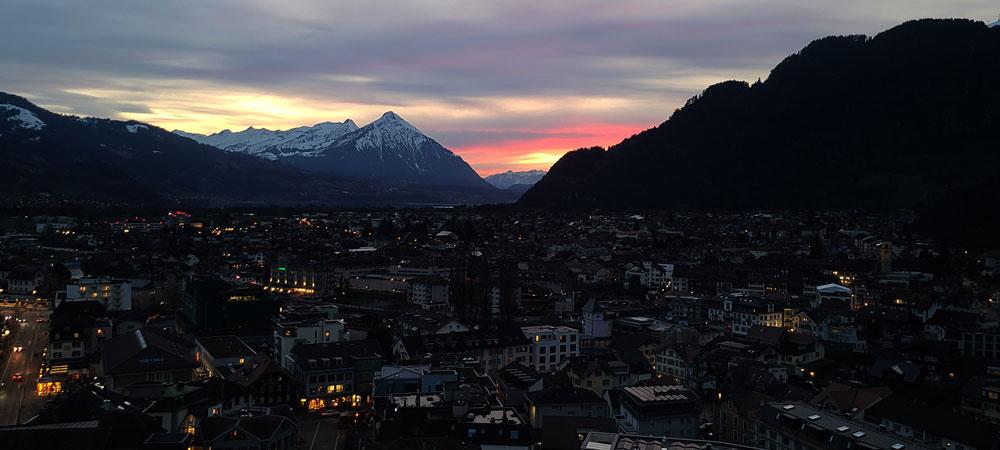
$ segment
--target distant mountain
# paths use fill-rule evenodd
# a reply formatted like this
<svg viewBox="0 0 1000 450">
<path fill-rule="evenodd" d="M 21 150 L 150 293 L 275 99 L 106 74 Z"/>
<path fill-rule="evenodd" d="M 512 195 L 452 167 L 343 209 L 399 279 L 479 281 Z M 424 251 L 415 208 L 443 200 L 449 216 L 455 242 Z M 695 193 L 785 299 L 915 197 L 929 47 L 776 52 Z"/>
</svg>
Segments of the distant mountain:
<svg viewBox="0 0 1000 450">
<path fill-rule="evenodd" d="M 516 171 L 509 170 L 504 172 L 490 175 L 484 178 L 487 182 L 496 187 L 502 189 L 506 189 L 514 185 L 522 185 L 529 186 L 533 185 L 544 176 L 546 172 L 542 170 Z"/>
<path fill-rule="evenodd" d="M 228 151 L 238 152 L 287 163 L 305 170 L 323 172 L 352 178 L 391 182 L 405 182 L 425 186 L 470 186 L 480 188 L 489 187 L 464 160 L 424 134 L 393 112 L 386 112 L 377 120 L 359 129 L 351 119 L 340 123 L 325 122 L 311 127 L 301 127 L 285 131 L 250 128 L 240 132 L 224 131 L 207 136 L 175 131 L 179 134 Z"/>
<path fill-rule="evenodd" d="M 50 112 L 18 96 L 0 92 L 0 193 L 2 197 L 29 196 L 44 193 L 67 198 L 152 204 L 182 203 L 189 204 L 337 204 L 360 205 L 466 203 L 500 203 L 516 197 L 482 183 L 485 187 L 438 188 L 397 182 L 376 182 L 307 171 L 274 161 L 219 149 L 144 123 L 63 115 Z"/>
<path fill-rule="evenodd" d="M 323 122 L 310 127 L 299 127 L 287 130 L 270 130 L 251 127 L 237 133 L 227 130 L 208 135 L 189 133 L 174 129 L 174 133 L 194 139 L 198 142 L 216 147 L 227 151 L 243 153 L 267 159 L 274 160 L 294 156 L 302 156 L 311 157 L 316 156 L 324 149 L 328 147 L 344 134 L 359 129 L 351 119 L 341 122 Z"/>
<path fill-rule="evenodd" d="M 839 36 L 816 40 L 775 67 L 766 81 L 753 83 L 729 81 L 713 85 L 678 110 L 663 124 L 634 136 L 606 150 L 595 147 L 566 153 L 519 201 L 524 205 L 549 207 L 618 208 L 845 208 L 941 210 L 935 206 L 952 200 L 956 194 L 996 188 L 989 181 L 1000 168 L 1000 151 L 996 151 L 1000 114 L 1000 30 L 979 22 L 929 19 L 906 23 L 874 36 Z M 993 198 L 993 194 L 961 198 Z"/>
</svg>

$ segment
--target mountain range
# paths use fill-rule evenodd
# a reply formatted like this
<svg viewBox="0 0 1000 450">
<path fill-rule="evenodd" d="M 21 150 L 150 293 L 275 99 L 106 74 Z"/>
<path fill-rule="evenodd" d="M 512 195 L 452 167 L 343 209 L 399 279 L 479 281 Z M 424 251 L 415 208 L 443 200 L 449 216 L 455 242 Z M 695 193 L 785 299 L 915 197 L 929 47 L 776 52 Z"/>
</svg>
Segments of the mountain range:
<svg viewBox="0 0 1000 450">
<path fill-rule="evenodd" d="M 874 36 L 835 36 L 817 40 L 778 64 L 763 82 L 726 81 L 709 87 L 672 114 L 667 121 L 609 148 L 586 148 L 567 153 L 518 202 L 526 206 L 594 208 L 743 209 L 831 209 L 860 208 L 885 211 L 901 208 L 929 211 L 961 213 L 963 218 L 980 220 L 1000 209 L 994 193 L 1000 161 L 997 145 L 1000 114 L 1000 29 L 972 20 L 924 20 L 905 23 Z M 970 198 L 979 198 L 986 203 L 968 203 Z"/>
<path fill-rule="evenodd" d="M 477 176 L 461 186 L 446 174 L 437 183 L 433 173 L 426 172 L 425 182 L 369 178 L 308 170 L 262 156 L 252 156 L 235 151 L 224 151 L 151 125 L 138 122 L 71 116 L 51 112 L 15 95 L 0 93 L 0 174 L 0 191 L 8 198 L 46 193 L 61 197 L 110 202 L 138 202 L 148 204 L 290 204 L 401 205 L 508 202 L 516 198 L 513 194 L 494 188 Z M 395 115 L 387 114 L 380 121 L 341 135 L 336 142 L 339 150 L 346 150 L 349 144 L 359 152 L 370 152 L 377 158 L 390 152 L 391 137 L 384 134 L 404 126 Z M 319 134 L 306 131 L 288 137 L 284 142 L 302 143 L 322 140 Z M 435 149 L 426 142 L 405 149 L 425 152 L 412 160 L 417 161 Z M 419 140 L 414 130 L 397 131 L 412 143 Z M 465 162 L 448 152 L 439 156 L 450 158 L 460 169 Z M 286 148 L 279 142 L 259 152 L 274 154 L 271 149 Z"/>
<path fill-rule="evenodd" d="M 516 171 L 508 170 L 507 171 L 490 175 L 484 178 L 485 181 L 500 189 L 508 189 L 510 188 L 521 189 L 517 186 L 522 186 L 526 189 L 533 185 L 545 175 L 547 171 L 540 170 Z"/>
<path fill-rule="evenodd" d="M 301 127 L 283 131 L 251 128 L 238 132 L 224 131 L 207 136 L 179 131 L 175 133 L 227 151 L 247 154 L 292 165 L 305 170 L 323 172 L 351 178 L 390 182 L 407 182 L 430 186 L 457 186 L 485 188 L 489 186 L 462 158 L 439 144 L 392 111 L 385 113 L 378 119 L 360 128 L 350 119 L 340 123 L 326 122 L 309 127 Z"/>
</svg>

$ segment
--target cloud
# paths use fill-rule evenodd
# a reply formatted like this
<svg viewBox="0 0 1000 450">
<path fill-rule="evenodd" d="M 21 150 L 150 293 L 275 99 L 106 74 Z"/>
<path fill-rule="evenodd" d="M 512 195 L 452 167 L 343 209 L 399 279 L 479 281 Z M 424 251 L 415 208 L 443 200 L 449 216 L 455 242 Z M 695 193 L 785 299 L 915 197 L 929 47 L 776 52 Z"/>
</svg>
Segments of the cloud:
<svg viewBox="0 0 1000 450">
<path fill-rule="evenodd" d="M 123 1 L 1 0 L 0 90 L 18 93 L 61 112 L 144 120 L 164 127 L 203 132 L 256 127 L 283 128 L 349 118 L 363 124 L 391 108 L 484 171 L 547 166 L 556 154 L 584 145 L 610 145 L 632 133 L 660 123 L 685 100 L 715 81 L 764 78 L 771 67 L 815 38 L 831 34 L 875 33 L 910 18 L 963 16 L 983 20 L 995 17 L 995 0 L 812 0 L 645 0 L 507 1 L 371 0 L 363 2 L 233 0 L 146 2 Z M 600 129 L 594 137 L 578 131 L 584 126 Z M 568 129 L 578 130 L 575 136 L 555 136 Z"/>
</svg>

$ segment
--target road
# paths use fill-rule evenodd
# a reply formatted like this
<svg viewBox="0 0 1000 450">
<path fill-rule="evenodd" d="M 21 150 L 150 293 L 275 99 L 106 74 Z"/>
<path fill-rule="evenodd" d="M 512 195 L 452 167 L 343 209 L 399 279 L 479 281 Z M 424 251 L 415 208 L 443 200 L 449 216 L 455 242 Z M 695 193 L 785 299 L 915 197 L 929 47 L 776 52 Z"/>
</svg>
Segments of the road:
<svg viewBox="0 0 1000 450">
<path fill-rule="evenodd" d="M 0 308 L 0 314 L 20 316 L 25 319 L 24 323 L 17 325 L 7 322 L 12 329 L 11 335 L 2 341 L 5 346 L 1 381 L 6 382 L 0 393 L 0 425 L 10 425 L 22 423 L 36 414 L 44 401 L 36 394 L 35 389 L 41 362 L 40 353 L 46 348 L 48 323 L 36 323 L 36 319 L 49 317 L 47 308 L 29 307 L 18 307 L 2 304 Z M 22 382 L 13 382 L 10 377 L 18 373 L 22 374 L 24 378 Z M 17 345 L 24 348 L 19 352 L 12 351 Z"/>
<path fill-rule="evenodd" d="M 310 419 L 303 420 L 300 424 L 298 444 L 297 448 L 301 450 L 337 450 L 344 446 L 338 444 L 342 443 L 341 433 L 338 429 L 338 418 L 334 417 L 328 417 L 330 418 Z"/>
</svg>

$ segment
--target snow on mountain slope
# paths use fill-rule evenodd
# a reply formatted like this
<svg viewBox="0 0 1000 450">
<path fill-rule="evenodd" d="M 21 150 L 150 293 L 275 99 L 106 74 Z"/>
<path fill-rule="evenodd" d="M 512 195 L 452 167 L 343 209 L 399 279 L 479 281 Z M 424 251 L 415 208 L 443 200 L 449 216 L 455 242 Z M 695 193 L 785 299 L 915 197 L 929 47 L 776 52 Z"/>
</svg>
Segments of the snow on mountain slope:
<svg viewBox="0 0 1000 450">
<path fill-rule="evenodd" d="M 529 186 L 533 185 L 545 175 L 546 171 L 542 170 L 514 171 L 508 170 L 508 171 L 491 175 L 484 178 L 487 182 L 500 189 L 506 189 L 514 185 L 524 185 Z"/>
<path fill-rule="evenodd" d="M 46 124 L 33 113 L 26 109 L 10 104 L 0 104 L 0 118 L 4 118 L 9 122 L 14 122 L 14 125 L 22 129 L 37 130 L 41 130 Z"/>
<path fill-rule="evenodd" d="M 294 156 L 314 157 L 344 134 L 358 129 L 357 125 L 349 119 L 341 123 L 323 122 L 310 127 L 306 126 L 285 130 L 272 130 L 250 127 L 243 131 L 235 132 L 225 130 L 209 135 L 204 135 L 176 130 L 173 133 L 193 139 L 198 142 L 216 147 L 228 151 L 244 153 L 271 160 Z"/>
</svg>

